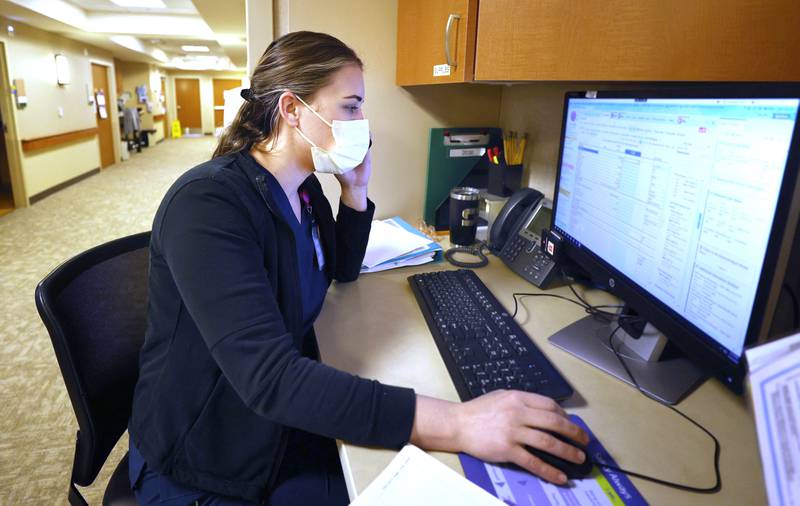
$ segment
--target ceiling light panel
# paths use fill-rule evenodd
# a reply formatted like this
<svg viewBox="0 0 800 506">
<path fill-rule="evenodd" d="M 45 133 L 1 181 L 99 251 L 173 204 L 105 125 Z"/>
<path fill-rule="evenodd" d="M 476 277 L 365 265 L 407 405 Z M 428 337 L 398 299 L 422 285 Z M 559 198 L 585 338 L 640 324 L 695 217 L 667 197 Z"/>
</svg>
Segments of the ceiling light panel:
<svg viewBox="0 0 800 506">
<path fill-rule="evenodd" d="M 167 7 L 162 0 L 109 0 L 114 4 L 121 7 L 132 8 L 166 9 Z"/>
<path fill-rule="evenodd" d="M 162 62 L 162 63 L 166 63 L 170 60 L 166 54 L 163 50 L 157 48 L 152 50 L 150 54 L 156 59 Z"/>
<path fill-rule="evenodd" d="M 202 45 L 182 45 L 180 49 L 186 52 L 209 52 L 210 50 L 208 46 Z"/>
</svg>

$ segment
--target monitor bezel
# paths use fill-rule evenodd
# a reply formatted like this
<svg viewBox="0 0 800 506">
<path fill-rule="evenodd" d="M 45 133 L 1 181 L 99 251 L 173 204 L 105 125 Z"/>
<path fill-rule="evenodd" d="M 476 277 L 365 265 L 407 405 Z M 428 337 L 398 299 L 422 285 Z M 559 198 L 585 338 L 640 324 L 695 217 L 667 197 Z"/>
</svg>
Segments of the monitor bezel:
<svg viewBox="0 0 800 506">
<path fill-rule="evenodd" d="M 741 392 L 745 371 L 743 350 L 762 338 L 765 318 L 772 318 L 768 308 L 768 300 L 775 283 L 776 269 L 762 268 L 742 353 L 735 362 L 713 338 L 663 303 L 586 247 L 578 247 L 569 241 L 565 241 L 564 254 L 589 274 L 593 281 L 605 287 L 635 309 L 681 349 L 696 365 L 714 375 L 735 391 Z M 716 83 L 695 86 L 640 90 L 575 91 L 566 93 L 564 99 L 561 134 L 553 196 L 553 207 L 551 227 L 562 232 L 555 224 L 559 201 L 559 186 L 563 160 L 564 141 L 570 99 L 578 98 L 641 99 L 714 99 L 781 98 L 800 99 L 800 84 L 764 83 L 740 84 Z M 773 221 L 764 258 L 763 266 L 776 265 L 787 231 L 800 165 L 800 112 L 795 123 Z"/>
</svg>

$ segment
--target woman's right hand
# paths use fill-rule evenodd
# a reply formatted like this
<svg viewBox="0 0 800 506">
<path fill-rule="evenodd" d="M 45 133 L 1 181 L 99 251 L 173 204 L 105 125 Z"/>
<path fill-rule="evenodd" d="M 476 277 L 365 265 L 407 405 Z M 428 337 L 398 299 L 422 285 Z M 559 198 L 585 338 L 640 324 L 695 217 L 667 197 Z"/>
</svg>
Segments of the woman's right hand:
<svg viewBox="0 0 800 506">
<path fill-rule="evenodd" d="M 558 433 L 584 446 L 588 443 L 588 435 L 579 427 L 570 421 L 561 407 L 552 399 L 536 394 L 519 391 L 499 390 L 484 395 L 462 404 L 449 402 L 418 395 L 416 413 L 410 442 L 426 449 L 467 453 L 488 462 L 498 463 L 511 462 L 548 481 L 558 484 L 566 484 L 567 478 L 562 472 L 547 464 L 527 450 L 525 446 L 532 447 L 576 463 L 582 463 L 586 456 L 575 447 L 561 441 L 545 431 Z"/>
<path fill-rule="evenodd" d="M 458 406 L 457 411 L 458 426 L 457 440 L 462 451 L 488 462 L 511 462 L 548 481 L 559 484 L 566 483 L 567 479 L 562 472 L 547 464 L 527 450 L 525 446 L 535 448 L 575 463 L 582 463 L 586 457 L 583 452 L 574 446 L 563 442 L 545 431 L 558 433 L 584 446 L 588 443 L 588 435 L 578 426 L 569 420 L 563 409 L 552 399 L 536 394 L 521 391 L 499 390 L 484 395 Z"/>
</svg>

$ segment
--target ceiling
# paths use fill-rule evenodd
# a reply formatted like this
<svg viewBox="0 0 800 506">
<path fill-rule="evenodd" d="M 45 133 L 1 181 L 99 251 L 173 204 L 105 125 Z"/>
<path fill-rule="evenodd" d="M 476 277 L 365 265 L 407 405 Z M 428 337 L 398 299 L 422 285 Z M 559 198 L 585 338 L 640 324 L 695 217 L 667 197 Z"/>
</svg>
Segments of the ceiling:
<svg viewBox="0 0 800 506">
<path fill-rule="evenodd" d="M 200 70 L 244 70 L 246 66 L 245 0 L 0 0 L 0 14 L 11 20 L 26 24 L 109 50 L 120 60 L 152 63 L 165 68 Z M 205 46 L 209 50 L 204 52 L 188 52 L 181 46 Z M 157 7 L 141 6 L 148 3 L 161 5 Z"/>
</svg>

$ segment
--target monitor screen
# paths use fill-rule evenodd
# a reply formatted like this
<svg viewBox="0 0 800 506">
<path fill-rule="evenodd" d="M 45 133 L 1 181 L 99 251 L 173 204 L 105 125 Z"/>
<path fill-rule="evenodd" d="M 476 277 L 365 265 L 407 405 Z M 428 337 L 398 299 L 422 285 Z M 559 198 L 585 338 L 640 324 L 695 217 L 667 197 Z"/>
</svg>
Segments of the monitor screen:
<svg viewBox="0 0 800 506">
<path fill-rule="evenodd" d="M 556 188 L 554 228 L 562 233 L 571 246 L 585 251 L 615 271 L 623 274 L 638 291 L 655 300 L 692 325 L 703 340 L 734 362 L 742 355 L 755 300 L 798 113 L 798 99 L 574 98 L 567 98 L 559 175 Z"/>
</svg>

